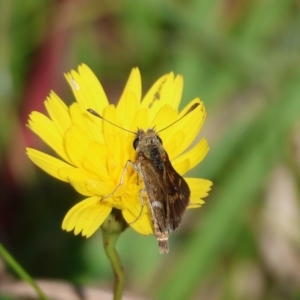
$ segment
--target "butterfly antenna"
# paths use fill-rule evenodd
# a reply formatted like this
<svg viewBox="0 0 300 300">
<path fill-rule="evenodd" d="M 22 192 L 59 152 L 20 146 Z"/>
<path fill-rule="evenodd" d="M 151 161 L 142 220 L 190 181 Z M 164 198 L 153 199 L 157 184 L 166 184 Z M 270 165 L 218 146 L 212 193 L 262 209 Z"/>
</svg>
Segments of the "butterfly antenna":
<svg viewBox="0 0 300 300">
<path fill-rule="evenodd" d="M 166 127 L 158 131 L 157 133 L 159 133 L 167 129 L 172 126 L 176 123 L 182 119 L 187 115 L 190 113 L 200 105 L 200 102 L 196 102 L 198 103 L 194 103 L 183 116 L 178 119 L 172 123 L 170 124 Z"/>
<path fill-rule="evenodd" d="M 130 133 L 132 133 L 136 135 L 136 132 L 132 131 L 131 131 L 120 126 L 106 119 L 99 114 L 94 110 L 90 108 L 86 110 L 88 111 L 88 112 L 97 117 L 109 123 L 114 126 L 119 128 Z"/>
</svg>

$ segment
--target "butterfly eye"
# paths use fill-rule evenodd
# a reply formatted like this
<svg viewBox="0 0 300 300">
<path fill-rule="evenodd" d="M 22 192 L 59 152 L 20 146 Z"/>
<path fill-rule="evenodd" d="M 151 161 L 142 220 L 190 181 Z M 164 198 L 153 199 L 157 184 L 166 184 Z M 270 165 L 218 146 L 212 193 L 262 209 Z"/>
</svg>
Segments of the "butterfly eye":
<svg viewBox="0 0 300 300">
<path fill-rule="evenodd" d="M 161 138 L 157 135 L 157 139 L 158 139 L 161 145 L 163 145 L 163 142 Z"/>
<path fill-rule="evenodd" d="M 136 147 L 137 148 L 139 143 L 139 139 L 137 137 L 133 142 L 133 146 L 136 151 Z"/>
</svg>

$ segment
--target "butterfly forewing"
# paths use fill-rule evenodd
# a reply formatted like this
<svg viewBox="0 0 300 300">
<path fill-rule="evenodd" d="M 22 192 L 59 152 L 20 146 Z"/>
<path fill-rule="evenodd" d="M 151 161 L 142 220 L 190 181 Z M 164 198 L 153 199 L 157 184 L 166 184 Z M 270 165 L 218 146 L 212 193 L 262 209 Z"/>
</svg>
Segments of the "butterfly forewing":
<svg viewBox="0 0 300 300">
<path fill-rule="evenodd" d="M 189 203 L 190 195 L 190 190 L 188 185 L 182 176 L 178 174 L 174 168 L 169 160 L 167 153 L 165 152 L 163 156 L 165 167 L 165 175 L 167 191 L 167 202 L 169 213 L 169 222 L 171 230 L 175 230 L 181 222 L 181 219 Z"/>
<path fill-rule="evenodd" d="M 168 224 L 166 217 L 167 213 L 167 201 L 165 200 L 167 197 L 167 189 L 165 181 L 163 177 L 163 172 L 159 171 L 153 164 L 151 160 L 150 160 L 142 154 L 140 152 L 138 155 L 138 162 L 139 168 L 142 174 L 144 183 L 148 198 L 150 206 L 150 210 L 155 218 L 161 231 L 165 231 L 169 229 Z"/>
<path fill-rule="evenodd" d="M 143 153 L 139 152 L 137 158 L 137 165 L 140 173 L 141 173 L 145 187 L 146 192 L 154 231 L 154 234 L 158 242 L 160 253 L 167 253 L 169 250 L 168 242 L 169 232 L 169 224 L 167 216 L 167 212 L 168 208 L 166 198 L 167 200 L 167 188 L 164 181 L 163 177 L 163 173 L 156 168 L 152 161 L 143 155 Z"/>
</svg>

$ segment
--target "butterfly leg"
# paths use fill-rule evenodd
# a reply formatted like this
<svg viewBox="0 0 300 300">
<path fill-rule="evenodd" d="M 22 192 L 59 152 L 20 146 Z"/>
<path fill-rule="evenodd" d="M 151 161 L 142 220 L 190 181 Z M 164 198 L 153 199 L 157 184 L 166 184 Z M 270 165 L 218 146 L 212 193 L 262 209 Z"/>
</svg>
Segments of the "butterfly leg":
<svg viewBox="0 0 300 300">
<path fill-rule="evenodd" d="M 139 196 L 140 200 L 141 208 L 140 212 L 137 218 L 133 221 L 128 224 L 132 224 L 134 223 L 141 217 L 144 207 L 144 201 L 143 194 L 147 192 L 146 191 L 145 188 L 142 188 L 139 192 Z"/>
<path fill-rule="evenodd" d="M 128 160 L 125 165 L 122 172 L 119 183 L 118 184 L 114 190 L 109 194 L 101 198 L 100 201 L 101 202 L 106 199 L 112 197 L 120 187 L 121 186 L 123 185 L 124 179 L 128 166 L 131 165 L 137 172 L 137 167 L 135 163 L 129 160 Z"/>
</svg>

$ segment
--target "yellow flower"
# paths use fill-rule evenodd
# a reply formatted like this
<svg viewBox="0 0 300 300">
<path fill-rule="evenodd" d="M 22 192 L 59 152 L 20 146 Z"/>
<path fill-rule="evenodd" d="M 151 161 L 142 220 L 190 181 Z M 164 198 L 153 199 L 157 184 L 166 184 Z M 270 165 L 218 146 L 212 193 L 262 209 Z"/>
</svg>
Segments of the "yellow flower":
<svg viewBox="0 0 300 300">
<path fill-rule="evenodd" d="M 143 186 L 143 182 L 138 182 L 139 178 L 136 171 L 131 167 L 127 168 L 122 185 L 115 191 L 119 183 L 124 166 L 129 159 L 135 162 L 136 154 L 132 143 L 136 136 L 90 114 L 87 109 L 91 108 L 106 119 L 123 128 L 136 132 L 138 128 L 146 130 L 155 126 L 157 131 L 166 127 L 186 113 L 193 103 L 200 103 L 197 108 L 171 127 L 159 133 L 173 166 L 179 174 L 183 175 L 202 161 L 209 149 L 205 138 L 199 141 L 188 150 L 187 149 L 198 135 L 206 116 L 204 104 L 198 98 L 193 100 L 186 108 L 178 112 L 183 86 L 183 78 L 172 73 L 167 74 L 157 80 L 142 100 L 140 69 L 133 69 L 117 106 L 110 104 L 100 83 L 94 74 L 85 64 L 78 67 L 78 72 L 73 70 L 65 76 L 72 89 L 77 101 L 68 107 L 53 91 L 44 103 L 50 117 L 35 111 L 31 113 L 28 126 L 36 134 L 57 153 L 60 159 L 31 148 L 27 148 L 27 153 L 30 159 L 38 166 L 53 177 L 69 183 L 81 194 L 87 197 L 71 208 L 66 215 L 63 221 L 62 228 L 87 237 L 91 236 L 101 225 L 113 208 L 121 210 L 124 218 L 129 225 L 138 232 L 145 235 L 153 234 L 153 227 L 147 204 L 142 208 L 139 192 Z M 201 199 L 206 197 L 212 184 L 209 180 L 194 178 L 185 178 L 191 190 L 191 195 L 189 208 L 199 207 L 205 202 Z"/>
</svg>

